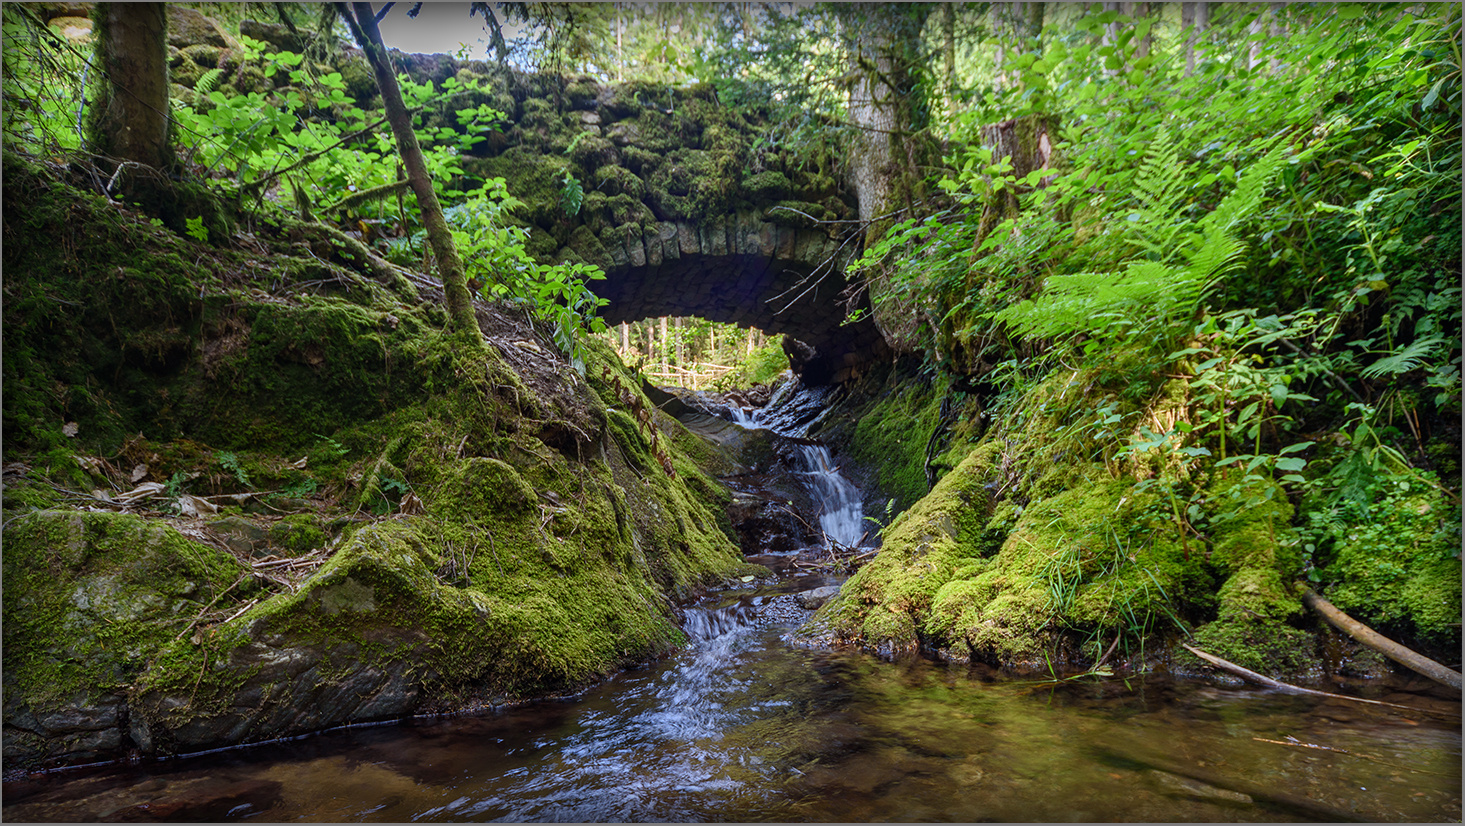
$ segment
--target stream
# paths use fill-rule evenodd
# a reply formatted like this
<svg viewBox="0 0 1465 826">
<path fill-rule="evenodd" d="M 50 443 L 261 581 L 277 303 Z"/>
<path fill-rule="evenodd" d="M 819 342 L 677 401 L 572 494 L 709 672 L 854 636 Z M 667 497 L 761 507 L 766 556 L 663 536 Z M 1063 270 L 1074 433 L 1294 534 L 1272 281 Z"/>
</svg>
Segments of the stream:
<svg viewBox="0 0 1465 826">
<path fill-rule="evenodd" d="M 949 666 L 924 660 L 886 662 L 861 652 L 818 650 L 796 645 L 789 634 L 810 615 L 795 595 L 839 579 L 789 568 L 782 580 L 714 594 L 684 611 L 689 645 L 676 655 L 620 674 L 569 700 L 540 701 L 492 713 L 353 728 L 167 761 L 77 769 L 6 784 L 2 815 L 6 821 L 669 821 L 1152 821 L 1293 822 L 1301 820 L 1458 821 L 1461 816 L 1460 701 L 1440 698 L 1421 685 L 1358 688 L 1365 696 L 1432 709 L 1435 715 L 1158 675 L 1023 681 L 977 666 Z M 865 531 L 859 491 L 840 475 L 827 447 L 798 443 L 796 474 L 807 486 L 825 543 L 858 548 Z M 736 412 L 740 426 L 800 435 L 807 429 Z"/>
</svg>

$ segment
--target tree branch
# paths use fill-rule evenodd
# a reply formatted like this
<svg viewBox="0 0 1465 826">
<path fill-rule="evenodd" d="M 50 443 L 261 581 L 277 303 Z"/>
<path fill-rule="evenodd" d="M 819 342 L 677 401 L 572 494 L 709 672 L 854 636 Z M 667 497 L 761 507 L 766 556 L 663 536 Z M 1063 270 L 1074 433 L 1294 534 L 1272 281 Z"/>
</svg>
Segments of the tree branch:
<svg viewBox="0 0 1465 826">
<path fill-rule="evenodd" d="M 1462 686 L 1462 675 L 1441 664 L 1387 638 L 1351 617 L 1308 588 L 1303 588 L 1301 600 L 1330 623 L 1367 647 L 1410 669 L 1431 679 L 1459 690 Z"/>
</svg>

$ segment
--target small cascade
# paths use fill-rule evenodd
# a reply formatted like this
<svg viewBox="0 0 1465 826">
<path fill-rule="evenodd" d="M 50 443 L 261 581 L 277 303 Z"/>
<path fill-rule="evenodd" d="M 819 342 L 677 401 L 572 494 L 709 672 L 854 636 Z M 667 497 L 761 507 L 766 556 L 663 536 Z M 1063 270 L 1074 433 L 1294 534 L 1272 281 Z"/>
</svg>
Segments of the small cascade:
<svg viewBox="0 0 1465 826">
<path fill-rule="evenodd" d="M 804 480 L 818 509 L 817 515 L 826 548 L 836 547 L 849 548 L 859 547 L 866 535 L 861 493 L 854 484 L 840 474 L 828 447 L 807 441 L 804 437 L 829 411 L 830 391 L 826 388 L 803 388 L 798 381 L 788 381 L 781 386 L 765 408 L 750 411 L 735 405 L 728 406 L 732 422 L 750 430 L 768 429 L 797 441 L 792 454 L 800 466 L 797 472 Z"/>
<path fill-rule="evenodd" d="M 730 404 L 729 408 L 731 419 L 734 423 L 748 430 L 755 430 L 762 429 L 757 410 L 750 411 L 739 406 Z"/>
<path fill-rule="evenodd" d="M 691 640 L 690 652 L 692 656 L 666 675 L 665 682 L 656 693 L 660 702 L 656 711 L 648 715 L 648 721 L 661 736 L 685 742 L 721 739 L 727 716 L 720 698 L 727 688 L 728 677 L 725 673 L 729 663 L 736 661 L 735 653 L 754 630 L 755 611 L 753 607 L 739 601 L 719 608 L 688 608 L 682 627 Z"/>
<path fill-rule="evenodd" d="M 840 473 L 835 465 L 830 451 L 825 445 L 806 444 L 797 446 L 799 458 L 804 466 L 803 474 L 809 481 L 809 488 L 819 508 L 819 523 L 825 537 L 826 546 L 857 547 L 865 537 L 862 499 L 858 488 Z"/>
</svg>

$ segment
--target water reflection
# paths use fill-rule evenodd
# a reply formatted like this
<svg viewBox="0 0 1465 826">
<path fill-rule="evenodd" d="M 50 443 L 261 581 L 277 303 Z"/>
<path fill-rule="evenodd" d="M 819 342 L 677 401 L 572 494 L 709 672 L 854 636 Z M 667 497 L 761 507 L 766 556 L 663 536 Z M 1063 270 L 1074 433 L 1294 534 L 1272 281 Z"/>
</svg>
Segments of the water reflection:
<svg viewBox="0 0 1465 826">
<path fill-rule="evenodd" d="M 891 664 L 859 654 L 810 651 L 786 645 L 780 628 L 754 622 L 753 600 L 690 612 L 687 627 L 694 642 L 680 657 L 614 678 L 572 702 L 543 702 L 497 714 L 346 731 L 170 763 L 57 776 L 44 784 L 6 786 L 5 820 L 504 821 L 1140 821 L 1292 821 L 1306 818 L 1295 809 L 1195 780 L 1187 772 L 1315 803 L 1342 816 L 1372 820 L 1452 820 L 1460 818 L 1460 734 L 1458 721 L 1299 697 L 1156 678 L 1040 684 L 921 662 Z M 1459 713 L 1459 702 L 1434 701 Z"/>
</svg>

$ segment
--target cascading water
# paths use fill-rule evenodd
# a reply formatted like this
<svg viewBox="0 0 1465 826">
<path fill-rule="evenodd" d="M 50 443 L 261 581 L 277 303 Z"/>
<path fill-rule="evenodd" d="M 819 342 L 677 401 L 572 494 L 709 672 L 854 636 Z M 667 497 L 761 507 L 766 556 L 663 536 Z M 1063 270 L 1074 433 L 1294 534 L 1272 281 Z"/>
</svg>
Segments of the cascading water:
<svg viewBox="0 0 1465 826">
<path fill-rule="evenodd" d="M 808 441 L 802 437 L 823 416 L 822 412 L 796 425 L 798 433 L 778 433 L 799 440 L 794 453 L 801 467 L 796 472 L 804 479 L 818 509 L 818 521 L 824 537 L 825 547 L 851 548 L 860 546 L 867 534 L 865 530 L 862 498 L 857 487 L 841 474 L 828 447 Z M 729 408 L 732 422 L 749 430 L 768 429 L 778 432 L 777 428 L 763 422 L 763 410 L 750 411 L 734 405 Z M 797 382 L 786 382 L 764 410 L 774 410 L 800 392 L 789 391 Z M 792 416 L 775 417 L 784 425 L 799 421 L 796 414 Z"/>
<path fill-rule="evenodd" d="M 809 481 L 809 488 L 819 509 L 819 523 L 824 535 L 826 547 L 854 548 L 859 546 L 865 537 L 863 507 L 859 490 L 839 472 L 831 453 L 825 445 L 798 445 L 798 454 L 804 466 L 802 473 Z"/>
</svg>

